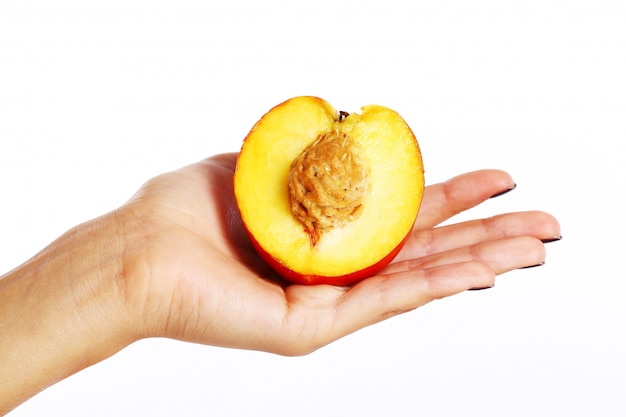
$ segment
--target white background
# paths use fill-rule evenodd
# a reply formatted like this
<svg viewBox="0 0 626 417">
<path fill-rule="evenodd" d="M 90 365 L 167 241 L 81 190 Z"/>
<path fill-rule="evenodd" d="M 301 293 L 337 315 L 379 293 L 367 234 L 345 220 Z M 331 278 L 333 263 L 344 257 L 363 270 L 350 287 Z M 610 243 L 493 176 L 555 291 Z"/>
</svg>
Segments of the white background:
<svg viewBox="0 0 626 417">
<path fill-rule="evenodd" d="M 370 102 L 391 107 L 404 116 L 419 138 L 430 184 L 479 167 L 508 169 L 519 188 L 460 217 L 465 218 L 538 208 L 552 213 L 561 220 L 564 240 L 549 245 L 546 266 L 502 275 L 492 290 L 460 294 L 353 334 L 304 358 L 285 358 L 265 353 L 230 350 L 163 340 L 145 340 L 47 390 L 12 412 L 16 416 L 202 415 L 343 416 L 555 416 L 626 416 L 626 272 L 624 268 L 626 151 L 626 3 L 619 0 L 460 1 L 190 1 L 0 1 L 0 272 L 11 270 L 73 225 L 120 206 L 147 178 L 220 152 L 238 150 L 247 131 L 268 109 L 289 97 L 306 94 L 322 96 L 336 107 L 351 112 Z"/>
</svg>

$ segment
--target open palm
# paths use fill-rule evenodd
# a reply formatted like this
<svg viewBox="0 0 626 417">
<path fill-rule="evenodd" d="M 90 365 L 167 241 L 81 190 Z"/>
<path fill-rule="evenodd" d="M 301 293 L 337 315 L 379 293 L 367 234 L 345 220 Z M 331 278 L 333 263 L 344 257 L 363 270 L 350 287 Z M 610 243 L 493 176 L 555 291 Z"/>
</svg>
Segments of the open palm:
<svg viewBox="0 0 626 417">
<path fill-rule="evenodd" d="M 556 239 L 561 235 L 558 221 L 544 212 L 525 212 L 504 214 L 490 218 L 437 227 L 440 223 L 494 195 L 513 188 L 514 184 L 509 175 L 502 171 L 486 170 L 462 175 L 447 182 L 427 187 L 419 216 L 408 242 L 393 262 L 379 274 L 350 287 L 288 285 L 277 276 L 254 251 L 241 224 L 234 198 L 232 184 L 237 154 L 224 154 L 152 179 L 124 206 L 118 210 L 118 215 L 136 231 L 127 238 L 124 263 L 127 272 L 129 299 L 139 316 L 143 336 L 162 336 L 212 345 L 261 350 L 287 355 L 305 354 L 356 330 L 397 314 L 412 310 L 431 301 L 469 289 L 492 286 L 496 275 L 513 269 L 542 263 L 546 257 L 542 241 Z"/>
</svg>

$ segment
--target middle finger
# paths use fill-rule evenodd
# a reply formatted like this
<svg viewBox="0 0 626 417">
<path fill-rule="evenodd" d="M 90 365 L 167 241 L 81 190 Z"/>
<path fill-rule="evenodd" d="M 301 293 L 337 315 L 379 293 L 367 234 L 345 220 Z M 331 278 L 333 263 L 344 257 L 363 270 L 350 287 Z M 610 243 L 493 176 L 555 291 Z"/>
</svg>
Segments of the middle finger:
<svg viewBox="0 0 626 417">
<path fill-rule="evenodd" d="M 560 226 L 554 217 L 546 213 L 538 211 L 529 211 L 503 214 L 484 219 L 468 221 L 456 224 L 423 230 L 414 230 L 403 248 L 393 262 L 398 262 L 447 251 L 466 246 L 470 246 L 480 242 L 518 236 L 529 236 L 542 240 L 558 238 L 560 234 Z"/>
</svg>

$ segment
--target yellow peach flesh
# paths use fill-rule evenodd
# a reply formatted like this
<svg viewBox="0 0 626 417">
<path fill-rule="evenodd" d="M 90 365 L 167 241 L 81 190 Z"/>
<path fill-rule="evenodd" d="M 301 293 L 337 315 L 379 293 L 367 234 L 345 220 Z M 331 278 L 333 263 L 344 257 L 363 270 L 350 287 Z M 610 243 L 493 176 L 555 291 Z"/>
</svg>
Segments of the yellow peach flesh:
<svg viewBox="0 0 626 417">
<path fill-rule="evenodd" d="M 339 113 L 326 102 L 315 97 L 297 97 L 274 108 L 257 123 L 244 142 L 235 174 L 235 191 L 242 218 L 248 231 L 262 248 L 276 260 L 290 270 L 303 275 L 334 276 L 347 275 L 374 265 L 395 249 L 410 232 L 418 212 L 423 192 L 423 169 L 420 151 L 413 133 L 397 113 L 384 107 L 373 105 L 363 107 L 361 115 L 354 113 L 340 120 Z M 313 247 L 305 226 L 292 214 L 292 203 L 288 190 L 289 174 L 293 163 L 311 143 L 330 132 L 337 132 L 353 139 L 369 163 L 368 190 L 364 198 L 360 215 L 340 226 L 325 231 Z"/>
</svg>

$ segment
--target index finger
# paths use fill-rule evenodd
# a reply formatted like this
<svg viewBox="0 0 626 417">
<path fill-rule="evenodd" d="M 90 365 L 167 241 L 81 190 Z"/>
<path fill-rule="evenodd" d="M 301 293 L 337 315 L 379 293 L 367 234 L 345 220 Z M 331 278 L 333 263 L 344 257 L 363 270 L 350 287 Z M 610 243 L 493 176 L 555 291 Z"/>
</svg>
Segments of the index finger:
<svg viewBox="0 0 626 417">
<path fill-rule="evenodd" d="M 435 226 L 457 214 L 476 206 L 486 200 L 515 188 L 515 183 L 510 175 L 504 171 L 491 169 L 487 169 L 459 175 L 445 182 L 427 186 L 425 190 L 421 208 L 415 224 L 414 229 L 427 229 Z"/>
</svg>

